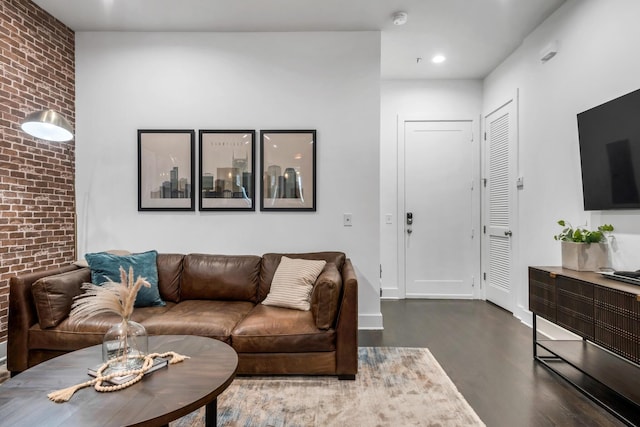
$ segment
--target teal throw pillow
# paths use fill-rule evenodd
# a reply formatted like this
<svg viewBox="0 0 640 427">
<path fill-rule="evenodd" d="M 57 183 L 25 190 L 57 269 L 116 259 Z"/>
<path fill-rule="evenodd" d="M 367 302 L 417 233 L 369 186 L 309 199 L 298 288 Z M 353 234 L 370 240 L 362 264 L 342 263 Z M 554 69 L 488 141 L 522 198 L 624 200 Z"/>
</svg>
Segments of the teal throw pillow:
<svg viewBox="0 0 640 427">
<path fill-rule="evenodd" d="M 157 251 L 153 250 L 148 252 L 126 255 L 116 255 L 104 252 L 86 254 L 85 258 L 88 263 L 91 270 L 91 277 L 92 283 L 99 285 L 110 280 L 116 282 L 120 282 L 120 273 L 119 268 L 123 267 L 128 274 L 130 267 L 133 267 L 134 276 L 134 280 L 141 276 L 150 283 L 151 287 L 141 287 L 137 295 L 134 307 L 164 306 L 166 305 L 160 296 L 158 286 L 158 276 L 156 260 L 157 256 Z"/>
</svg>

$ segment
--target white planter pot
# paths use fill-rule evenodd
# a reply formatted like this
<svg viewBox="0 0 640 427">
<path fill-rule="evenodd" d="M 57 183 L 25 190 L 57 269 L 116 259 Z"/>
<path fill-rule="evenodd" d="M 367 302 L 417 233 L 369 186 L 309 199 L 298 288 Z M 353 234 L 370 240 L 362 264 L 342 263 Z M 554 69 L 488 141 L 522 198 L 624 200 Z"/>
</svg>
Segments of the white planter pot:
<svg viewBox="0 0 640 427">
<path fill-rule="evenodd" d="M 562 267 L 579 271 L 597 271 L 602 268 L 606 268 L 609 266 L 608 257 L 608 245 L 605 243 L 578 243 L 563 241 L 561 242 L 562 260 Z"/>
</svg>

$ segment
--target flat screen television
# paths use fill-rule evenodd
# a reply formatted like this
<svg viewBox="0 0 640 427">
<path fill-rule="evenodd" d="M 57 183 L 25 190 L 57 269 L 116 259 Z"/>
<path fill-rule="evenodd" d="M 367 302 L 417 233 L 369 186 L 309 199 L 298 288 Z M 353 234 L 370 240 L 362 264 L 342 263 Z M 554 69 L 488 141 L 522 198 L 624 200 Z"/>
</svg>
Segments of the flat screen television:
<svg viewBox="0 0 640 427">
<path fill-rule="evenodd" d="M 577 116 L 584 202 L 584 210 L 640 209 L 640 89 L 578 114 Z"/>
</svg>

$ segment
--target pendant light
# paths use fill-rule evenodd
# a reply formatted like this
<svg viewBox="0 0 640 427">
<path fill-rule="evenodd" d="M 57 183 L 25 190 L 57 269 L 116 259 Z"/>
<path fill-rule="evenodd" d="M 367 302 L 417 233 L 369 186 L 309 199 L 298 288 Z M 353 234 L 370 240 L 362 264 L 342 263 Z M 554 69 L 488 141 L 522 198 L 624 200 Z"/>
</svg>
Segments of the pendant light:
<svg viewBox="0 0 640 427">
<path fill-rule="evenodd" d="M 27 133 L 35 137 L 49 141 L 60 142 L 64 142 L 73 139 L 72 127 L 64 117 L 51 109 L 34 112 L 28 115 L 22 123 L 21 128 Z"/>
</svg>

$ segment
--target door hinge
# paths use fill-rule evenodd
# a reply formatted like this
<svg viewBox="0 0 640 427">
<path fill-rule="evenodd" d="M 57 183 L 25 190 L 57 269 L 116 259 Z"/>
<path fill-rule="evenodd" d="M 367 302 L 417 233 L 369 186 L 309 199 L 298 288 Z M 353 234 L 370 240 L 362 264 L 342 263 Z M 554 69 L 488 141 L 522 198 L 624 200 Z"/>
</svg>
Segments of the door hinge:
<svg viewBox="0 0 640 427">
<path fill-rule="evenodd" d="M 471 286 L 474 287 L 475 287 L 475 278 L 473 275 L 471 278 Z"/>
<path fill-rule="evenodd" d="M 483 272 L 483 280 L 486 281 L 487 279 L 487 277 L 486 272 Z"/>
<path fill-rule="evenodd" d="M 379 278 L 382 278 L 382 268 L 380 263 L 379 268 Z"/>
<path fill-rule="evenodd" d="M 484 138 L 485 142 L 487 138 L 487 134 L 485 131 L 484 133 Z"/>
<path fill-rule="evenodd" d="M 484 225 L 483 228 L 483 234 L 486 234 L 486 225 Z"/>
<path fill-rule="evenodd" d="M 380 297 L 382 297 L 383 293 L 382 289 L 381 287 L 379 291 Z"/>
<path fill-rule="evenodd" d="M 487 186 L 487 178 L 483 178 L 482 180 L 484 188 L 485 187 Z"/>
<path fill-rule="evenodd" d="M 471 231 L 471 238 L 473 239 L 475 236 L 475 229 L 472 228 Z"/>
</svg>

